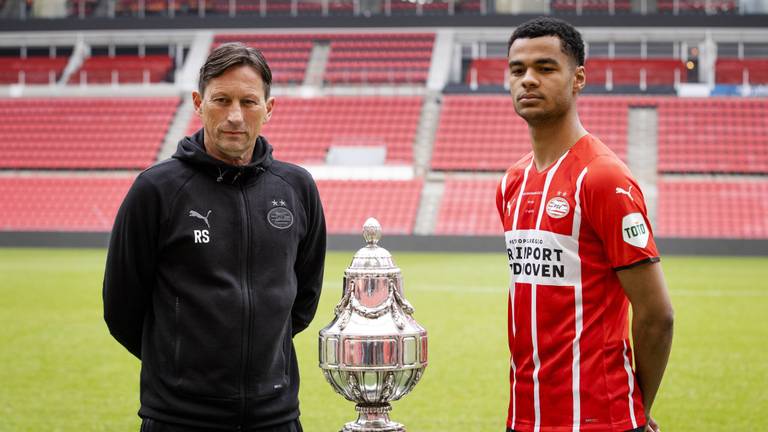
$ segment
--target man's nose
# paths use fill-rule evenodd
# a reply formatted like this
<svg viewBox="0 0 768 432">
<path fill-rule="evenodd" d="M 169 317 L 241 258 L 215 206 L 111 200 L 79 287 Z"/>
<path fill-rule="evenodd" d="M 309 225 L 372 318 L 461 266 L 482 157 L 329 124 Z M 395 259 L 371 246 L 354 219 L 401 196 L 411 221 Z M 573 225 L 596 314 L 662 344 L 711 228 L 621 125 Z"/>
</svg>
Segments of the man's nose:
<svg viewBox="0 0 768 432">
<path fill-rule="evenodd" d="M 521 85 L 526 88 L 530 88 L 538 86 L 539 82 L 534 70 L 531 68 L 525 70 L 525 73 L 521 80 Z"/>
<path fill-rule="evenodd" d="M 233 106 L 229 108 L 227 119 L 230 123 L 234 123 L 237 124 L 243 122 L 243 115 L 241 109 L 237 104 L 233 104 Z"/>
</svg>

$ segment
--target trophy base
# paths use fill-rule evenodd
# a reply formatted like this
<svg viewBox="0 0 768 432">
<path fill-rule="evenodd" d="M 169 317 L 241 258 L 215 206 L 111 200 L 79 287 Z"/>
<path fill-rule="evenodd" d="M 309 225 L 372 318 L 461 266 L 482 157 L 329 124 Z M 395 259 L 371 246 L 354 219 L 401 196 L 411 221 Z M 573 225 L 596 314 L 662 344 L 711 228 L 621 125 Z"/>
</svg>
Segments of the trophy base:
<svg viewBox="0 0 768 432">
<path fill-rule="evenodd" d="M 391 411 L 391 405 L 388 403 L 378 405 L 361 405 L 359 404 L 355 407 L 359 414 L 357 421 L 348 423 L 344 427 L 340 432 L 407 432 L 403 424 L 390 421 L 388 412 Z"/>
</svg>

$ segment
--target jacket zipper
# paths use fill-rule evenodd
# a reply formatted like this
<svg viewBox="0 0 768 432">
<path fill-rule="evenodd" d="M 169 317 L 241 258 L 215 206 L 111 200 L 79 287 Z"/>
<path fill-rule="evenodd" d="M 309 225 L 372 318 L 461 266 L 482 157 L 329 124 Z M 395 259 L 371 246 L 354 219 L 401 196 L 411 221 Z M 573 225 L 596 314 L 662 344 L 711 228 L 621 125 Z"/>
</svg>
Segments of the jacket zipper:
<svg viewBox="0 0 768 432">
<path fill-rule="evenodd" d="M 243 341 L 242 346 L 243 346 L 240 383 L 241 403 L 241 410 L 239 430 L 245 430 L 247 406 L 247 387 L 246 382 L 248 374 L 248 368 L 250 353 L 250 342 L 252 331 L 252 315 L 251 296 L 249 284 L 249 273 L 250 251 L 249 245 L 250 237 L 250 226 L 247 196 L 245 190 L 245 185 L 241 183 L 240 187 L 243 210 L 243 222 L 244 226 L 243 249 L 241 256 L 243 256 L 241 281 L 245 312 Z"/>
</svg>

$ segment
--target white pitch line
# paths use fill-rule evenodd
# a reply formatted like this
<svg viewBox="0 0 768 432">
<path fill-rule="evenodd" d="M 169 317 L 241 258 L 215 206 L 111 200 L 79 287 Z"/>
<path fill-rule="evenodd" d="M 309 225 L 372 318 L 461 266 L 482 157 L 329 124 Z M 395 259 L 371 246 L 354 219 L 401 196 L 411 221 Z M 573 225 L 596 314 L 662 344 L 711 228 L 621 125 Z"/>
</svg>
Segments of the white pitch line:
<svg viewBox="0 0 768 432">
<path fill-rule="evenodd" d="M 505 294 L 508 288 L 501 285 L 497 287 L 486 286 L 456 285 L 423 285 L 415 287 L 411 285 L 405 284 L 405 291 L 434 292 L 441 292 L 461 294 Z M 723 297 L 744 298 L 761 298 L 768 297 L 768 290 L 761 291 L 757 290 L 671 290 L 669 294 L 673 297 L 708 297 L 719 298 Z M 341 289 L 340 285 L 335 285 L 324 284 L 323 290 L 334 289 Z"/>
<path fill-rule="evenodd" d="M 679 296 L 680 297 L 768 297 L 768 291 L 744 290 L 672 290 L 669 294 L 673 297 Z"/>
</svg>

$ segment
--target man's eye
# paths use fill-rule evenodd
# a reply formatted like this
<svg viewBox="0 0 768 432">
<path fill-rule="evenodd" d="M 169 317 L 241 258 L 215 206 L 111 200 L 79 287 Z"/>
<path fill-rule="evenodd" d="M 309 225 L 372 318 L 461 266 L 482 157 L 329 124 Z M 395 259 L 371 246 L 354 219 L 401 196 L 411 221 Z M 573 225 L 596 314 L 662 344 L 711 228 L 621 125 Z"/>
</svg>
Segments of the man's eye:
<svg viewBox="0 0 768 432">
<path fill-rule="evenodd" d="M 222 103 L 226 102 L 226 99 L 224 98 L 215 98 L 212 100 L 216 103 Z"/>
<path fill-rule="evenodd" d="M 244 100 L 243 103 L 247 105 L 255 105 L 257 102 L 253 100 Z"/>
<path fill-rule="evenodd" d="M 509 72 L 513 75 L 518 76 L 522 74 L 523 73 L 522 69 L 513 69 Z"/>
</svg>

